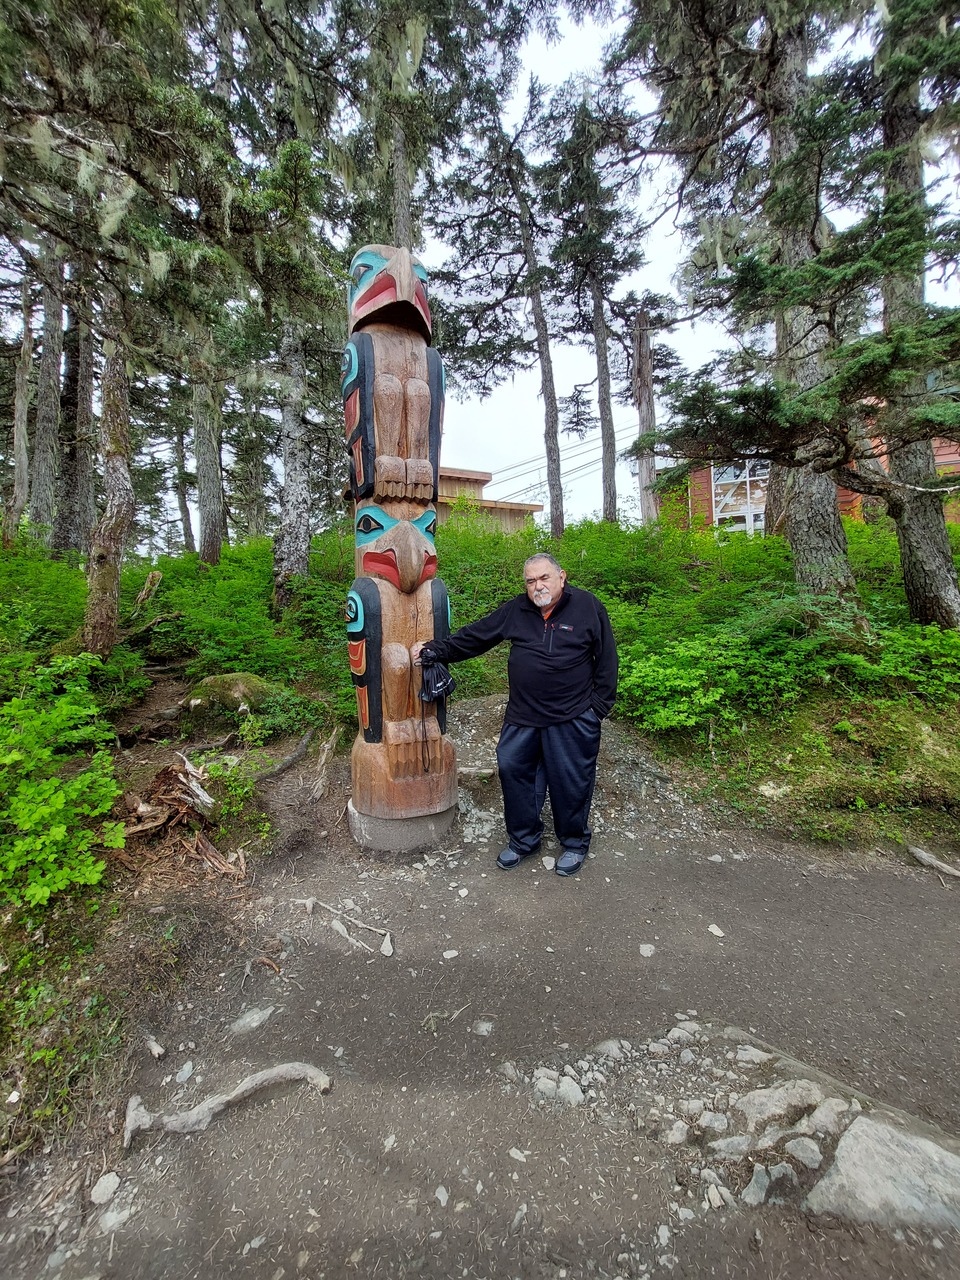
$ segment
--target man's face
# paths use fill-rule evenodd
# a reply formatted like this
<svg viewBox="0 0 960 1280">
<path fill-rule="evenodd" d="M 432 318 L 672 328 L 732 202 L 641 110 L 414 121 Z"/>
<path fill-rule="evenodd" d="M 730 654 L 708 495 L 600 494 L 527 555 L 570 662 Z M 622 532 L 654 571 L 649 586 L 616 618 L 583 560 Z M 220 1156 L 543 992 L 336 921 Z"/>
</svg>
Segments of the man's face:
<svg viewBox="0 0 960 1280">
<path fill-rule="evenodd" d="M 551 608 L 560 598 L 567 577 L 563 570 L 558 570 L 547 560 L 534 560 L 527 565 L 525 573 L 525 586 L 529 599 L 541 610 Z"/>
</svg>

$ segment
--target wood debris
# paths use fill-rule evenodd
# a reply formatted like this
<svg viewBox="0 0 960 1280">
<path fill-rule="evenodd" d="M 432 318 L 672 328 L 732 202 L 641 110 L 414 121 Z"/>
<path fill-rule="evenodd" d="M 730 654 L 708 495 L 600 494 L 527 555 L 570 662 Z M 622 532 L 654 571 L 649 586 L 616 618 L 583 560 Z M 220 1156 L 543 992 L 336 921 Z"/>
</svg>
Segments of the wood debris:
<svg viewBox="0 0 960 1280">
<path fill-rule="evenodd" d="M 333 730 L 320 752 L 317 764 L 317 776 L 309 797 L 310 801 L 314 802 L 320 799 L 325 795 L 328 784 L 327 766 L 336 748 L 340 732 L 339 726 Z"/>
<path fill-rule="evenodd" d="M 207 871 L 240 880 L 246 877 L 247 869 L 242 847 L 227 857 L 217 849 L 204 830 L 217 809 L 216 803 L 203 786 L 207 775 L 178 752 L 181 764 L 164 767 L 154 776 L 141 795 L 127 793 L 124 798 L 131 817 L 124 826 L 128 844 L 126 851 L 116 851 L 113 856 L 125 866 L 134 871 L 142 870 L 142 862 L 152 863 L 177 861 L 181 867 L 188 861 L 199 862 Z M 138 852 L 141 862 L 132 859 L 129 842 L 145 836 L 163 837 Z"/>
<path fill-rule="evenodd" d="M 193 1133 L 205 1131 L 216 1115 L 260 1090 L 277 1084 L 304 1081 L 314 1087 L 323 1095 L 331 1090 L 331 1079 L 317 1067 L 303 1062 L 287 1062 L 246 1076 L 230 1093 L 213 1095 L 205 1101 L 186 1111 L 171 1113 L 151 1113 L 145 1108 L 139 1095 L 131 1096 L 127 1107 L 123 1143 L 127 1150 L 138 1133 L 155 1129 L 172 1133 Z"/>
</svg>

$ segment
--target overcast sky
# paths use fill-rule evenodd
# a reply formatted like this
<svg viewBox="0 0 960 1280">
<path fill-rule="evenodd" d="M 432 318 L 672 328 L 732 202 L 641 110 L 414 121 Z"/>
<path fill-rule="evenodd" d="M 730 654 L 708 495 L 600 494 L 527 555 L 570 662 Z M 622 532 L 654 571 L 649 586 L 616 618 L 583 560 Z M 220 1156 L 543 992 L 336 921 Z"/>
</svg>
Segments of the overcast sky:
<svg viewBox="0 0 960 1280">
<path fill-rule="evenodd" d="M 502 384 L 484 402 L 474 397 L 463 401 L 448 393 L 442 454 L 443 466 L 493 472 L 494 480 L 486 489 L 487 497 L 546 503 L 543 402 L 540 396 L 540 375 L 538 367 Z M 529 41 L 524 56 L 525 67 L 514 104 L 518 113 L 522 110 L 530 75 L 546 84 L 558 85 L 574 74 L 587 74 L 600 65 L 603 47 L 614 29 L 591 24 L 578 28 L 566 22 L 562 42 L 548 45 L 540 36 Z M 582 442 L 571 436 L 560 437 L 565 511 L 567 520 L 598 514 L 601 505 L 600 438 L 598 430 Z M 682 253 L 679 236 L 660 229 L 645 247 L 649 265 L 623 284 L 623 293 L 632 289 L 668 292 Z M 553 352 L 558 396 L 570 395 L 576 383 L 590 382 L 597 374 L 592 349 L 557 346 Z M 686 326 L 671 340 L 688 364 L 706 360 L 722 335 L 713 325 Z M 637 485 L 625 463 L 617 469 L 618 508 L 625 517 L 636 513 Z M 632 406 L 613 405 L 618 450 L 626 447 L 637 435 L 637 418 Z M 436 250 L 424 253 L 425 265 L 431 266 Z"/>
<path fill-rule="evenodd" d="M 462 401 L 448 395 L 442 458 L 444 466 L 493 472 L 494 479 L 485 492 L 487 497 L 547 503 L 539 368 L 506 381 L 484 402 L 474 398 Z M 520 115 L 530 74 L 545 84 L 558 85 L 574 74 L 588 74 L 601 63 L 603 49 L 615 27 L 590 24 L 576 28 L 567 20 L 560 43 L 548 45 L 540 36 L 528 41 L 514 111 Z M 573 437 L 560 437 L 566 519 L 571 520 L 598 514 L 601 503 L 600 440 L 598 430 L 582 442 Z M 659 223 L 644 247 L 648 265 L 624 283 L 623 290 L 673 292 L 672 279 L 684 254 L 680 236 Z M 702 322 L 680 326 L 666 338 L 689 368 L 706 362 L 725 339 L 720 327 Z M 557 346 L 554 359 L 558 396 L 569 395 L 576 383 L 590 382 L 597 374 L 592 350 Z M 617 468 L 618 505 L 621 516 L 636 514 L 637 486 L 625 463 Z M 619 449 L 626 447 L 638 433 L 634 408 L 615 404 L 613 411 Z M 932 284 L 928 289 L 930 299 L 958 305 L 960 286 L 955 280 L 946 291 Z M 953 163 L 948 175 L 951 191 L 938 190 L 938 197 L 957 201 L 957 166 Z M 831 216 L 842 223 L 842 211 L 831 211 Z M 424 253 L 425 265 L 431 266 L 432 253 Z"/>
</svg>

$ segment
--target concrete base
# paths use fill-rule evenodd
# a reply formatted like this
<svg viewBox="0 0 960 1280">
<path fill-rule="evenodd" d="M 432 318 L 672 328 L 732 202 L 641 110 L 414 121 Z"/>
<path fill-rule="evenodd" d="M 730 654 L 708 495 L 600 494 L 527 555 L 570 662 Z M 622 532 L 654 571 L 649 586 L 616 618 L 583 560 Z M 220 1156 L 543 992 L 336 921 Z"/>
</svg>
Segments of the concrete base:
<svg viewBox="0 0 960 1280">
<path fill-rule="evenodd" d="M 353 837 L 362 847 L 379 851 L 401 853 L 412 852 L 436 845 L 440 839 L 450 831 L 456 819 L 458 809 L 456 804 L 440 813 L 396 819 L 376 817 L 358 812 L 350 801 L 347 807 L 349 827 Z"/>
</svg>

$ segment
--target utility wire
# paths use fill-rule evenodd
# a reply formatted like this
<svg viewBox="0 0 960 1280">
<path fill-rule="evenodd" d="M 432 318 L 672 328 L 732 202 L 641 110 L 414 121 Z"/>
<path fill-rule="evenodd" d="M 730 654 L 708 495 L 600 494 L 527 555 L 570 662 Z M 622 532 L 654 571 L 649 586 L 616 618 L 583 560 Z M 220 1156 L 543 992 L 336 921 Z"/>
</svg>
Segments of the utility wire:
<svg viewBox="0 0 960 1280">
<path fill-rule="evenodd" d="M 567 462 L 573 457 L 584 459 L 579 466 L 561 474 L 562 482 L 577 475 L 585 468 L 602 463 L 602 441 L 591 441 L 588 449 L 578 449 L 575 455 L 572 451 L 560 457 Z M 546 464 L 545 459 L 541 458 L 536 465 L 497 483 L 502 484 L 515 483 L 529 475 L 538 477 L 516 492 L 525 493 L 543 483 L 541 476 Z M 634 434 L 635 428 L 631 426 L 621 430 L 614 439 L 618 447 L 624 444 Z M 497 500 L 504 501 L 511 500 L 514 494 L 507 495 L 501 494 L 497 495 Z"/>
<path fill-rule="evenodd" d="M 494 486 L 515 479 L 531 470 L 535 470 L 545 464 L 545 455 L 541 453 L 536 456 L 510 465 L 495 471 L 490 483 Z M 576 442 L 561 451 L 561 460 L 566 460 L 576 456 L 582 452 L 589 451 L 596 447 L 597 440 L 595 438 Z M 637 431 L 636 425 L 629 425 L 617 429 L 616 433 L 618 437 Z M 511 472 L 517 472 L 517 475 L 510 475 Z"/>
</svg>

